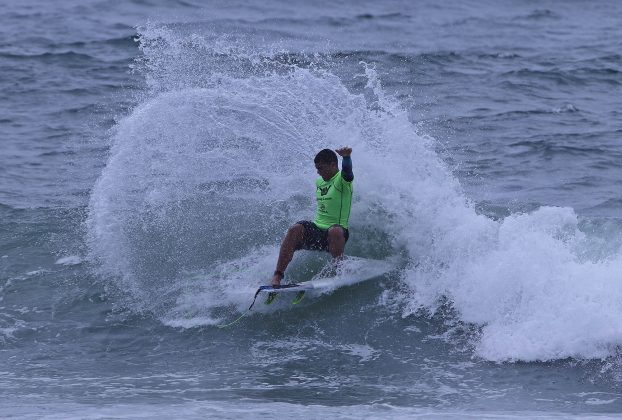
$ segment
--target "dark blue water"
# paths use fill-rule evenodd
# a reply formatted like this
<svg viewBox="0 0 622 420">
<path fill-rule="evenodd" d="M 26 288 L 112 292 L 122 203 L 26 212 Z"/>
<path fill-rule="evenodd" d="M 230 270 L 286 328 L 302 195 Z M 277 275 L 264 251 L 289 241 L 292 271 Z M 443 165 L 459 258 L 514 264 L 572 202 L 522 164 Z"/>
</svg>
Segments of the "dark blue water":
<svg viewBox="0 0 622 420">
<path fill-rule="evenodd" d="M 102 1 L 49 3 L 30 1 L 5 6 L 0 22 L 0 124 L 3 142 L 0 173 L 0 414 L 24 418 L 218 417 L 229 418 L 286 415 L 294 417 L 493 417 L 618 415 L 622 407 L 620 348 L 622 341 L 622 222 L 621 26 L 622 5 L 615 1 L 320 2 L 216 2 Z M 347 255 L 391 261 L 394 271 L 361 284 L 339 288 L 295 307 L 263 305 L 229 329 L 216 327 L 242 315 L 258 285 L 269 280 L 286 226 L 313 215 L 314 154 L 321 148 L 352 146 L 356 189 Z M 325 255 L 299 254 L 286 274 L 293 280 L 307 280 L 327 261 Z"/>
</svg>

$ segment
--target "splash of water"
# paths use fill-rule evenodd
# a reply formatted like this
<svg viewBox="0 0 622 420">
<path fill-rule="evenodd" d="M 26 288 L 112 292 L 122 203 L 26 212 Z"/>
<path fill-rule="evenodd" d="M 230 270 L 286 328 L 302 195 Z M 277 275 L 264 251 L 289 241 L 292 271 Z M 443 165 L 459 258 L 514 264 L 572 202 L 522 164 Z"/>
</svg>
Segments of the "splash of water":
<svg viewBox="0 0 622 420">
<path fill-rule="evenodd" d="M 134 309 L 147 309 L 173 325 L 190 326 L 217 322 L 216 309 L 224 303 L 242 310 L 250 293 L 273 269 L 281 236 L 291 222 L 312 217 L 313 157 L 321 148 L 348 145 L 354 148 L 355 196 L 351 222 L 353 237 L 347 252 L 377 259 L 400 253 L 406 259 L 399 278 L 403 286 L 396 293 L 405 317 L 422 310 L 435 311 L 447 297 L 461 320 L 482 327 L 476 353 L 489 360 L 547 360 L 569 357 L 591 358 L 612 355 L 622 338 L 622 282 L 622 255 L 618 248 L 605 255 L 587 256 L 593 240 L 582 233 L 572 208 L 542 208 L 530 214 L 514 214 L 498 222 L 477 213 L 455 178 L 433 150 L 434 139 L 418 134 L 397 101 L 385 95 L 373 67 L 359 67 L 367 83 L 358 93 L 347 89 L 339 78 L 322 67 L 320 59 L 304 67 L 284 58 L 284 51 L 251 51 L 249 40 L 181 33 L 170 28 L 144 27 L 141 36 L 144 57 L 139 65 L 146 73 L 151 90 L 144 101 L 116 127 L 110 159 L 91 195 L 89 223 L 91 254 L 101 263 L 102 275 L 113 280 L 133 298 Z"/>
<path fill-rule="evenodd" d="M 110 159 L 93 191 L 89 218 L 91 248 L 102 267 L 104 275 L 114 277 L 149 310 L 161 312 L 171 308 L 182 290 L 179 285 L 182 273 L 201 271 L 208 279 L 224 263 L 262 254 L 265 246 L 276 248 L 288 224 L 313 216 L 314 155 L 324 147 L 353 146 L 357 177 L 355 205 L 351 218 L 359 238 L 352 251 L 371 257 L 385 257 L 395 244 L 387 239 L 384 248 L 372 243 L 379 231 L 384 238 L 393 238 L 401 228 L 390 220 L 400 214 L 403 200 L 421 201 L 414 196 L 405 197 L 395 170 L 411 165 L 413 174 L 405 174 L 412 186 L 421 181 L 432 191 L 458 187 L 428 146 L 429 140 L 419 137 L 412 129 L 405 112 L 382 98 L 373 70 L 362 67 L 370 81 L 366 89 L 379 94 L 351 93 L 334 74 L 314 68 L 304 68 L 228 49 L 210 47 L 212 40 L 203 40 L 200 48 L 219 58 L 210 71 L 197 76 L 194 67 L 198 37 L 191 36 L 192 43 L 160 28 L 144 33 L 147 68 L 152 88 L 151 95 L 117 126 Z M 268 277 L 274 263 L 272 256 L 269 263 L 247 268 L 245 282 L 252 285 Z M 183 48 L 193 52 L 183 68 Z M 171 62 L 176 63 L 173 81 L 169 80 Z M 233 55 L 231 62 L 224 64 L 223 54 Z"/>
</svg>

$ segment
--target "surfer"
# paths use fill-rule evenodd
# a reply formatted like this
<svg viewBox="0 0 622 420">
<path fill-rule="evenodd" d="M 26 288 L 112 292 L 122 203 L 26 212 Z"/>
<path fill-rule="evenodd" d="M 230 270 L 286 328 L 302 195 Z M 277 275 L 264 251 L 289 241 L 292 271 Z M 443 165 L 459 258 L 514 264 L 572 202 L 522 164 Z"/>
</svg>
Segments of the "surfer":
<svg viewBox="0 0 622 420">
<path fill-rule="evenodd" d="M 315 219 L 311 221 L 299 221 L 289 228 L 286 235 L 281 244 L 277 265 L 272 280 L 272 285 L 279 285 L 284 276 L 284 272 L 291 261 L 296 250 L 320 250 L 329 252 L 335 261 L 343 255 L 345 244 L 349 238 L 348 221 L 350 213 L 353 189 L 352 184 L 354 178 L 351 157 L 352 149 L 348 147 L 343 147 L 334 151 L 330 149 L 323 149 L 315 156 L 314 161 L 317 172 L 320 176 L 316 181 L 316 197 L 317 205 Z M 342 171 L 339 170 L 337 153 L 342 157 Z"/>
</svg>

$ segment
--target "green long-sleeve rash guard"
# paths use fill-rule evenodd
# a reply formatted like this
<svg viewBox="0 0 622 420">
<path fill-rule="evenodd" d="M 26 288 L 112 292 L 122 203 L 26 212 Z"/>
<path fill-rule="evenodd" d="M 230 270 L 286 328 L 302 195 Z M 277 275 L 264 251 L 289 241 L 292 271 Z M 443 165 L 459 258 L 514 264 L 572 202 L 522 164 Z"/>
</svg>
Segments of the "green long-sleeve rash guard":
<svg viewBox="0 0 622 420">
<path fill-rule="evenodd" d="M 330 180 L 326 181 L 321 177 L 316 180 L 316 193 L 317 207 L 314 222 L 320 229 L 327 229 L 336 224 L 348 229 L 348 221 L 350 215 L 353 191 L 353 181 L 352 162 L 350 157 L 343 157 L 342 170 L 336 173 Z"/>
</svg>

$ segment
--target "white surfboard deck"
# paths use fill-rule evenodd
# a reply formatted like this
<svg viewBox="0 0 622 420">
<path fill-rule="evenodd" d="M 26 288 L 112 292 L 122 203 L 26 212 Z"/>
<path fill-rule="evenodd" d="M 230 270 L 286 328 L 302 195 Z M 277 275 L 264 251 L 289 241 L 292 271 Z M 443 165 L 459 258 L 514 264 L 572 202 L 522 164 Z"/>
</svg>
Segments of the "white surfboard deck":
<svg viewBox="0 0 622 420">
<path fill-rule="evenodd" d="M 264 303 L 274 308 L 276 307 L 272 303 L 279 294 L 295 292 L 293 300 L 283 299 L 282 304 L 298 304 L 304 296 L 316 297 L 323 294 L 332 292 L 342 287 L 352 285 L 376 278 L 393 270 L 396 265 L 394 261 L 386 260 L 376 260 L 357 257 L 346 257 L 335 267 L 330 264 L 323 269 L 310 280 L 296 284 L 287 284 L 277 287 L 269 285 L 260 286 L 257 290 L 253 300 L 247 311 L 232 322 L 217 326 L 222 329 L 234 325 L 250 312 L 260 294 L 268 297 Z"/>
<path fill-rule="evenodd" d="M 286 293 L 315 290 L 321 293 L 331 291 L 346 286 L 352 285 L 372 279 L 391 271 L 395 265 L 388 261 L 382 260 L 367 259 L 358 257 L 346 257 L 340 261 L 336 268 L 332 267 L 330 264 L 313 277 L 311 280 L 295 284 L 285 284 L 278 287 L 268 286 L 262 286 L 259 292 L 274 293 Z"/>
</svg>

